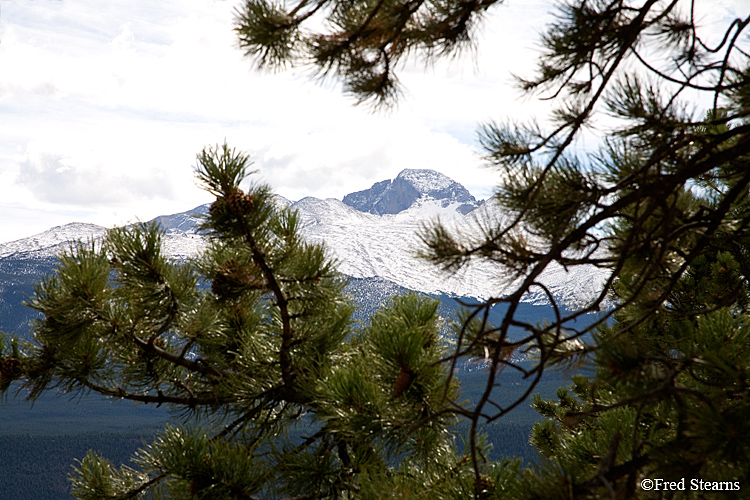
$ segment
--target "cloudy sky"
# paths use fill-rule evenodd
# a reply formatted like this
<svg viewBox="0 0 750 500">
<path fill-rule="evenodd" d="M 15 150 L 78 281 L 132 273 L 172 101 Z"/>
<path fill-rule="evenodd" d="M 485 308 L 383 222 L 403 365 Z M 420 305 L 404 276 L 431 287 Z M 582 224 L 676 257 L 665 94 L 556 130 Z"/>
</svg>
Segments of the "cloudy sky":
<svg viewBox="0 0 750 500">
<path fill-rule="evenodd" d="M 417 63 L 398 74 L 407 91 L 397 110 L 386 115 L 355 107 L 334 82 L 313 82 L 304 71 L 259 74 L 237 48 L 232 29 L 235 0 L 44 0 L 0 0 L 0 242 L 15 240 L 73 221 L 110 226 L 188 210 L 211 199 L 193 184 L 195 156 L 205 146 L 225 142 L 251 154 L 263 180 L 292 201 L 308 196 L 341 198 L 348 193 L 370 187 L 374 182 L 394 177 L 404 168 L 433 168 L 462 183 L 478 198 L 489 197 L 497 175 L 483 166 L 476 138 L 477 125 L 492 119 L 521 119 L 545 114 L 544 102 L 522 97 L 513 85 L 512 74 L 531 75 L 539 32 L 550 18 L 548 0 L 513 0 L 492 10 L 482 30 L 476 51 L 428 70 Z M 742 0 L 720 0 L 705 13 L 706 24 L 721 23 Z"/>
</svg>

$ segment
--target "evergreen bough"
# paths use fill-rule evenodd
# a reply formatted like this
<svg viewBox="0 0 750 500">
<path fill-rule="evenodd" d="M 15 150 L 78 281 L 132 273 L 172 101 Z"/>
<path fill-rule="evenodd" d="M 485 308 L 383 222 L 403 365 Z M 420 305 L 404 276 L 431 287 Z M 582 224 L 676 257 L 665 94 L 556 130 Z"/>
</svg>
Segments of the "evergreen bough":
<svg viewBox="0 0 750 500">
<path fill-rule="evenodd" d="M 78 242 L 61 255 L 57 271 L 38 284 L 28 305 L 43 314 L 33 325 L 34 343 L 5 342 L 2 353 L 2 391 L 27 390 L 32 400 L 45 391 L 59 390 L 71 395 L 93 393 L 148 404 L 167 405 L 181 416 L 133 457 L 134 467 L 118 467 L 92 451 L 79 463 L 72 478 L 72 494 L 79 499 L 169 498 L 238 499 L 273 498 L 400 498 L 407 491 L 414 498 L 445 498 L 474 487 L 470 460 L 457 452 L 455 425 L 457 384 L 449 382 L 445 365 L 438 362 L 449 353 L 437 301 L 413 294 L 394 297 L 365 324 L 354 324 L 352 299 L 343 292 L 346 282 L 323 246 L 307 242 L 301 235 L 298 213 L 279 204 L 266 186 L 253 184 L 245 193 L 239 185 L 248 175 L 249 157 L 224 145 L 204 150 L 198 157 L 197 178 L 216 198 L 201 226 L 211 241 L 201 256 L 184 261 L 167 259 L 161 244 L 163 231 L 149 223 L 110 230 L 102 242 Z M 489 464 L 483 474 L 494 479 L 502 472 Z"/>
</svg>

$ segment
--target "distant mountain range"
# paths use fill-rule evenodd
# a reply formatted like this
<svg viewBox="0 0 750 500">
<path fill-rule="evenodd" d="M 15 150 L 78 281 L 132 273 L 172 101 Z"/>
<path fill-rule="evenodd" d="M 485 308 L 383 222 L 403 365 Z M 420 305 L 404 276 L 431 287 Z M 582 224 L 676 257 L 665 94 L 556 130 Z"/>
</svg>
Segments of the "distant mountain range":
<svg viewBox="0 0 750 500">
<path fill-rule="evenodd" d="M 446 274 L 414 256 L 421 245 L 417 232 L 427 223 L 438 218 L 456 233 L 479 237 L 483 227 L 501 224 L 506 216 L 493 201 L 479 202 L 460 184 L 434 170 L 403 170 L 394 180 L 379 181 L 369 189 L 346 195 L 343 200 L 307 197 L 293 203 L 279 196 L 279 202 L 298 210 L 302 218 L 306 235 L 312 240 L 323 241 L 338 260 L 340 272 L 355 278 L 377 278 L 407 289 L 433 294 L 482 299 L 502 295 L 511 285 L 499 266 L 486 262 L 473 263 L 458 273 Z M 0 245 L 0 271 L 13 272 L 8 266 L 9 261 L 30 263 L 52 259 L 70 242 L 79 239 L 101 238 L 106 232 L 106 228 L 90 224 L 73 223 L 53 228 L 34 236 Z M 540 279 L 558 299 L 567 305 L 589 300 L 600 288 L 607 274 L 596 268 L 576 268 L 569 272 L 558 266 L 549 269 Z M 184 258 L 196 255 L 206 244 L 206 237 L 196 232 L 198 217 L 206 213 L 209 205 L 201 205 L 190 211 L 155 218 L 167 232 L 163 243 L 168 254 L 175 258 Z M 534 291 L 524 297 L 524 301 L 537 304 L 549 303 L 542 291 Z M 0 276 L 0 292 L 4 280 Z"/>
</svg>

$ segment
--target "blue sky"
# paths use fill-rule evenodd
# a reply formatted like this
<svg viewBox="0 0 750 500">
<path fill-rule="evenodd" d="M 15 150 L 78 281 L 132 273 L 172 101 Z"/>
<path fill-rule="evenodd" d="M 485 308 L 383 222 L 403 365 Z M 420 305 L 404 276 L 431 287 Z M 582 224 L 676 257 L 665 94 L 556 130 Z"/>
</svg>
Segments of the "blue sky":
<svg viewBox="0 0 750 500">
<path fill-rule="evenodd" d="M 211 199 L 192 182 L 195 156 L 205 146 L 225 142 L 252 155 L 261 178 L 292 201 L 307 196 L 342 198 L 346 193 L 371 187 L 374 182 L 394 177 L 404 168 L 433 168 L 462 183 L 480 199 L 490 196 L 497 174 L 483 166 L 476 140 L 477 125 L 492 119 L 522 120 L 546 113 L 545 102 L 521 96 L 513 85 L 512 74 L 531 74 L 539 31 L 550 18 L 548 0 L 512 0 L 491 10 L 481 30 L 476 50 L 427 70 L 416 60 L 398 73 L 407 91 L 395 112 L 375 115 L 342 94 L 336 82 L 315 82 L 302 69 L 274 74 L 256 72 L 238 48 L 231 29 L 235 1 L 203 0 L 110 0 L 0 1 L 0 242 L 22 238 L 68 222 L 87 222 L 110 226 L 188 210 Z M 718 1 L 703 15 L 707 26 L 717 22 L 742 0 Z"/>
</svg>

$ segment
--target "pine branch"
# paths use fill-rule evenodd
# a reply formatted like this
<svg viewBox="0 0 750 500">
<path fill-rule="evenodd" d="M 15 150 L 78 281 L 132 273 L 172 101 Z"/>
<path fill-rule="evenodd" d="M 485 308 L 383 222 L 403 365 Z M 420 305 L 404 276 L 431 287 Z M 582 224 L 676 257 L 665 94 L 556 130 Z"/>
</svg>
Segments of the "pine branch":
<svg viewBox="0 0 750 500">
<path fill-rule="evenodd" d="M 174 396 L 168 396 L 160 393 L 157 395 L 129 393 L 120 387 L 114 389 L 96 384 L 85 378 L 79 376 L 75 381 L 90 390 L 102 395 L 139 402 L 147 404 L 155 404 L 159 406 L 163 404 L 169 404 L 189 407 L 192 408 L 197 406 L 223 404 L 230 401 L 223 401 L 213 396 L 209 398 L 197 398 L 192 395 L 186 397 Z"/>
<path fill-rule="evenodd" d="M 154 336 L 151 340 L 146 341 L 133 334 L 131 338 L 134 344 L 140 348 L 146 355 L 153 355 L 194 372 L 209 377 L 232 377 L 238 375 L 235 373 L 217 370 L 201 359 L 191 360 L 163 349 L 154 344 Z"/>
<path fill-rule="evenodd" d="M 279 285 L 275 274 L 266 261 L 264 253 L 260 249 L 252 235 L 246 228 L 243 228 L 243 233 L 246 241 L 250 248 L 253 260 L 260 269 L 267 283 L 268 287 L 274 295 L 275 303 L 279 310 L 282 323 L 282 329 L 281 344 L 279 352 L 281 373 L 284 386 L 289 392 L 290 396 L 295 397 L 294 380 L 295 375 L 291 364 L 290 351 L 294 336 L 294 332 L 288 307 L 289 301 Z"/>
</svg>

